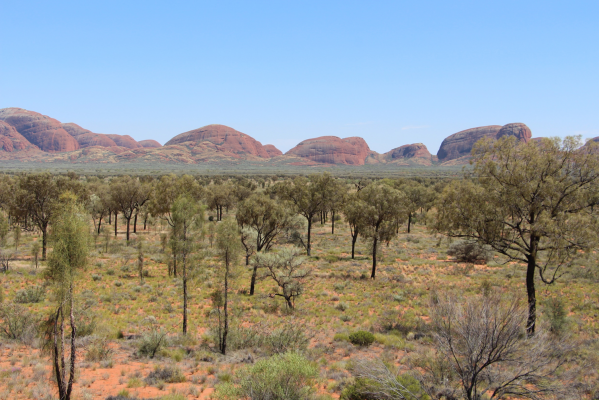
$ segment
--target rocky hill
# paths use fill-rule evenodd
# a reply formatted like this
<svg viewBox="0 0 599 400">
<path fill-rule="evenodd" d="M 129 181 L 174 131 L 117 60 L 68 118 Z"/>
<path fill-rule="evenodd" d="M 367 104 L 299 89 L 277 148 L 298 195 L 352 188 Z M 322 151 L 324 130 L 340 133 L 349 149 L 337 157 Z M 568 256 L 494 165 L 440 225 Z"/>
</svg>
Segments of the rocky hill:
<svg viewBox="0 0 599 400">
<path fill-rule="evenodd" d="M 261 143 L 250 136 L 223 125 L 214 124 L 209 125 L 177 135 L 166 143 L 165 147 L 173 145 L 188 143 L 194 147 L 200 144 L 204 143 L 210 147 L 227 155 L 239 158 L 251 156 L 267 159 L 272 157 Z"/>
<path fill-rule="evenodd" d="M 317 163 L 353 165 L 364 165 L 366 157 L 370 154 L 370 149 L 364 139 L 357 137 L 351 137 L 343 139 L 335 136 L 324 136 L 305 140 L 284 154 L 304 158 Z"/>
<path fill-rule="evenodd" d="M 62 123 L 45 115 L 19 108 L 0 109 L 0 159 L 40 162 L 103 163 L 136 162 L 161 163 L 237 163 L 241 162 L 266 163 L 275 167 L 279 165 L 313 166 L 332 164 L 358 166 L 366 164 L 388 164 L 400 166 L 442 166 L 461 165 L 467 163 L 474 143 L 484 137 L 498 138 L 508 134 L 524 142 L 531 140 L 531 130 L 523 123 L 513 123 L 502 126 L 494 125 L 468 129 L 448 136 L 443 142 L 436 156 L 431 154 L 423 143 L 417 143 L 402 145 L 382 154 L 372 151 L 362 137 L 341 138 L 334 136 L 325 136 L 305 140 L 284 154 L 272 144 L 263 145 L 251 136 L 224 125 L 209 125 L 176 135 L 163 146 L 155 140 L 143 140 L 138 142 L 129 135 L 122 135 L 95 133 L 74 123 Z"/>
<path fill-rule="evenodd" d="M 59 121 L 41 114 L 19 108 L 6 108 L 0 110 L 0 120 L 12 126 L 28 141 L 43 151 L 51 153 L 58 152 L 65 152 L 77 150 L 80 146 L 73 136 L 72 136 L 64 129 Z"/>
<path fill-rule="evenodd" d="M 464 157 L 468 158 L 475 143 L 482 138 L 490 138 L 497 139 L 502 136 L 507 135 L 511 135 L 516 136 L 518 140 L 526 142 L 531 139 L 531 130 L 525 124 L 519 123 L 511 123 L 503 126 L 495 125 L 473 128 L 462 131 L 449 136 L 443 141 L 437 154 L 439 163 L 446 163 L 453 160 L 457 160 Z M 461 163 L 465 163 L 465 160 L 460 160 Z"/>
</svg>

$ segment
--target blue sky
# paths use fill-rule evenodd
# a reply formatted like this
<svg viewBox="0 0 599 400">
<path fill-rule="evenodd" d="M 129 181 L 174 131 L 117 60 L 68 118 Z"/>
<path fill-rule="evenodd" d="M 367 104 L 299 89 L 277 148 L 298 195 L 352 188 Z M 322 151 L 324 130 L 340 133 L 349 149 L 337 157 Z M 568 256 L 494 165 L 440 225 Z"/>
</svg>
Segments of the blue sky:
<svg viewBox="0 0 599 400">
<path fill-rule="evenodd" d="M 63 122 L 74 122 L 97 133 L 129 134 L 137 139 L 155 139 L 163 143 L 177 134 L 212 123 L 225 124 L 285 151 L 304 139 L 326 135 L 364 137 L 372 149 L 383 153 L 403 144 L 423 142 L 434 155 L 445 136 L 475 126 L 525 122 L 536 136 L 561 136 L 579 134 L 586 138 L 599 136 L 599 1 L 230 1 L 14 1 L 0 0 L 0 107 L 20 107 L 46 114 Z"/>
</svg>

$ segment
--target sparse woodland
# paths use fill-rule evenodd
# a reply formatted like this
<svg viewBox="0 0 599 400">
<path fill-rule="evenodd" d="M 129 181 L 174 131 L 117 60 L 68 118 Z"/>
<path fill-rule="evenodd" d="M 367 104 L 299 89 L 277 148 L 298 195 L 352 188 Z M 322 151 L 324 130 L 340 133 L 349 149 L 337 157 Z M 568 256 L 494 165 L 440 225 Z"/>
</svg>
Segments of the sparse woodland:
<svg viewBox="0 0 599 400">
<path fill-rule="evenodd" d="M 325 172 L 295 176 L 259 175 L 116 175 L 25 173 L 0 176 L 0 398 L 15 399 L 340 399 L 349 400 L 400 399 L 599 399 L 599 272 L 597 252 L 599 245 L 599 160 L 595 144 L 582 146 L 578 138 L 548 139 L 519 144 L 507 136 L 495 141 L 479 141 L 473 150 L 472 166 L 459 178 L 340 178 Z"/>
</svg>

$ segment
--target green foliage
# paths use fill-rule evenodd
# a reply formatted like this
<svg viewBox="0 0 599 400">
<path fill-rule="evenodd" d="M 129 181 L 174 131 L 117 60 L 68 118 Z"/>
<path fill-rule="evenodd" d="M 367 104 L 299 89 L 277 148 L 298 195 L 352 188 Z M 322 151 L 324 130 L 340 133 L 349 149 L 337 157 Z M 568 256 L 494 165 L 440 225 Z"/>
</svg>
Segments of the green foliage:
<svg viewBox="0 0 599 400">
<path fill-rule="evenodd" d="M 94 337 L 86 349 L 85 357 L 86 361 L 95 362 L 105 361 L 110 359 L 113 352 L 109 345 L 108 339 L 105 337 Z"/>
<path fill-rule="evenodd" d="M 568 314 L 562 299 L 558 297 L 552 297 L 545 302 L 546 310 L 546 314 L 549 320 L 550 326 L 549 328 L 551 332 L 559 336 L 564 334 L 567 329 L 569 322 L 567 317 L 567 313 Z"/>
<path fill-rule="evenodd" d="M 454 257 L 458 262 L 475 263 L 487 263 L 491 257 L 491 254 L 488 248 L 475 241 L 461 241 L 451 245 L 447 252 L 448 255 Z"/>
<path fill-rule="evenodd" d="M 239 386 L 228 383 L 217 385 L 213 398 L 220 400 L 246 398 L 253 400 L 265 399 L 280 400 L 308 400 L 314 391 L 314 386 L 318 373 L 317 367 L 297 353 L 287 353 L 276 355 L 259 361 L 244 371 Z"/>
<path fill-rule="evenodd" d="M 360 346 L 367 346 L 371 345 L 374 341 L 375 339 L 374 335 L 370 332 L 366 331 L 357 331 L 355 332 L 354 332 L 349 335 L 349 339 L 352 344 Z"/>
<path fill-rule="evenodd" d="M 142 335 L 138 342 L 138 354 L 152 358 L 154 358 L 161 348 L 166 345 L 167 338 L 165 333 L 153 326 L 149 332 Z"/>
<path fill-rule="evenodd" d="M 144 380 L 146 384 L 151 385 L 156 385 L 161 382 L 172 383 L 178 383 L 185 382 L 186 378 L 182 372 L 178 367 L 174 366 L 166 366 L 162 367 L 158 366 L 153 370 L 155 371 L 150 372 Z"/>
<path fill-rule="evenodd" d="M 46 293 L 44 287 L 35 285 L 17 291 L 15 297 L 14 302 L 23 304 L 30 303 L 39 303 L 44 301 Z"/>
<path fill-rule="evenodd" d="M 24 307 L 18 304 L 10 303 L 0 303 L 0 336 L 9 339 L 28 342 L 35 333 L 37 321 L 33 314 Z"/>
<path fill-rule="evenodd" d="M 0 212 L 0 245 L 4 246 L 6 241 L 6 237 L 9 231 L 9 226 L 8 221 L 3 212 Z"/>
</svg>

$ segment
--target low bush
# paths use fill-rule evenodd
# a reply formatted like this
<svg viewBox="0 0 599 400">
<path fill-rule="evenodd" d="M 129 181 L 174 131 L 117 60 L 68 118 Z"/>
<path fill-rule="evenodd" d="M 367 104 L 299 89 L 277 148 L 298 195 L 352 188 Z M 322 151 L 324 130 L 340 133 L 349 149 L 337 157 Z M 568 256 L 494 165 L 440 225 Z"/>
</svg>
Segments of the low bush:
<svg viewBox="0 0 599 400">
<path fill-rule="evenodd" d="M 487 263 L 491 257 L 491 253 L 487 247 L 477 242 L 467 241 L 462 241 L 451 245 L 447 252 L 447 254 L 455 258 L 456 261 L 468 263 Z"/>
<path fill-rule="evenodd" d="M 0 320 L 2 321 L 0 324 L 0 336 L 9 339 L 18 340 L 25 343 L 30 344 L 36 336 L 36 329 L 37 321 L 33 314 L 24 307 L 18 304 L 12 303 L 2 303 L 0 306 Z"/>
<path fill-rule="evenodd" d="M 178 383 L 185 382 L 186 378 L 182 372 L 178 367 L 174 366 L 166 366 L 164 367 L 157 367 L 154 371 L 150 372 L 148 376 L 144 380 L 146 384 L 151 385 L 155 385 L 161 382 L 172 383 Z"/>
<path fill-rule="evenodd" d="M 142 356 L 147 356 L 151 358 L 154 358 L 161 348 L 166 345 L 167 338 L 165 333 L 160 330 L 156 329 L 152 329 L 151 331 L 141 336 L 138 342 L 138 354 Z"/>
<path fill-rule="evenodd" d="M 318 368 L 302 356 L 296 353 L 286 353 L 277 355 L 258 361 L 252 366 L 243 371 L 241 382 L 238 386 L 229 382 L 225 382 L 216 386 L 213 398 L 220 400 L 230 400 L 243 398 L 252 399 L 295 400 L 309 400 L 315 391 L 314 387 L 318 373 Z"/>
<path fill-rule="evenodd" d="M 110 359 L 112 354 L 112 350 L 109 346 L 107 337 L 95 337 L 88 346 L 85 355 L 85 360 L 92 362 L 96 362 L 105 361 Z"/>
<path fill-rule="evenodd" d="M 44 301 L 46 295 L 45 290 L 42 286 L 36 286 L 31 286 L 24 289 L 18 290 L 15 296 L 14 302 L 22 304 L 31 303 L 39 303 Z"/>
<path fill-rule="evenodd" d="M 349 335 L 349 339 L 352 344 L 360 346 L 368 346 L 372 344 L 373 343 L 375 339 L 374 335 L 370 332 L 366 331 L 357 331 L 355 332 L 354 332 Z"/>
</svg>

